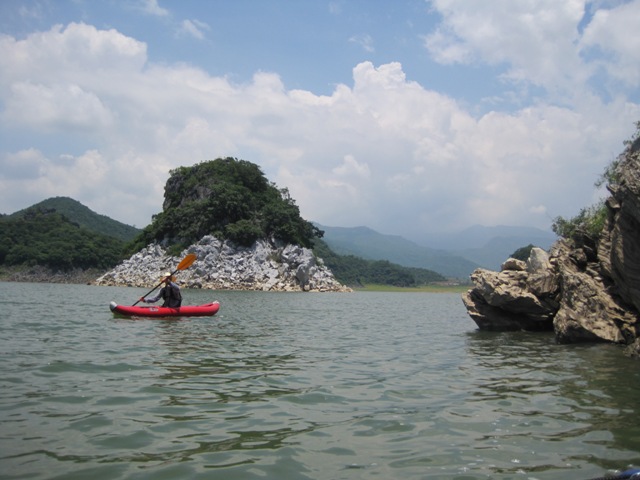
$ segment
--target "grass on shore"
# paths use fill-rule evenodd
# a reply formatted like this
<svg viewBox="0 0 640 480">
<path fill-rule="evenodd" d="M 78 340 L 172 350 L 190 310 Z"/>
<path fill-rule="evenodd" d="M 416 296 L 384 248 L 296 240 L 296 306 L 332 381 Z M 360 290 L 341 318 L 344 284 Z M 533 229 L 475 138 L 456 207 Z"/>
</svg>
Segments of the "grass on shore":
<svg viewBox="0 0 640 480">
<path fill-rule="evenodd" d="M 362 287 L 354 288 L 354 291 L 377 292 L 410 292 L 443 293 L 463 293 L 473 287 L 469 284 L 463 285 L 428 285 L 417 287 L 397 287 L 388 285 L 368 284 Z"/>
</svg>

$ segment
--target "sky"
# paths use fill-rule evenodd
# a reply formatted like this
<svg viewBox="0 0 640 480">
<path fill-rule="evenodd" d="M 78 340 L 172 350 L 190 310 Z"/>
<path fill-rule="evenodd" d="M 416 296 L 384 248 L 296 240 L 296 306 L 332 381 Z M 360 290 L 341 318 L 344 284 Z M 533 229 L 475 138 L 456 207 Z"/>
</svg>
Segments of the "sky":
<svg viewBox="0 0 640 480">
<path fill-rule="evenodd" d="M 640 0 L 126 0 L 0 0 L 0 213 L 9 214 L 53 196 L 70 196 L 98 213 L 142 229 L 162 210 L 165 184 L 172 169 L 226 156 L 254 162 L 277 187 L 288 189 L 305 219 L 329 226 L 365 227 L 419 241 L 434 233 L 457 232 L 473 225 L 512 225 L 549 229 L 554 217 L 572 217 L 607 194 L 593 185 L 634 134 L 640 117 Z"/>
</svg>

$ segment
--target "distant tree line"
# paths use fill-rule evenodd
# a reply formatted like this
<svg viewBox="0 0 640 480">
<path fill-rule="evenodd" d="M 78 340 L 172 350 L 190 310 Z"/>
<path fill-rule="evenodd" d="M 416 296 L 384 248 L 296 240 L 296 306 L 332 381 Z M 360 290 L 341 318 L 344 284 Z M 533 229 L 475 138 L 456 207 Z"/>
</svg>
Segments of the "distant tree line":
<svg viewBox="0 0 640 480">
<path fill-rule="evenodd" d="M 446 281 L 445 277 L 438 273 L 427 269 L 400 266 L 385 260 L 369 260 L 351 255 L 339 255 L 332 251 L 324 241 L 316 238 L 314 249 L 314 253 L 323 259 L 326 266 L 330 268 L 337 280 L 346 285 L 357 287 L 369 284 L 390 285 L 398 287 L 416 287 L 431 284 L 437 282 Z"/>
</svg>

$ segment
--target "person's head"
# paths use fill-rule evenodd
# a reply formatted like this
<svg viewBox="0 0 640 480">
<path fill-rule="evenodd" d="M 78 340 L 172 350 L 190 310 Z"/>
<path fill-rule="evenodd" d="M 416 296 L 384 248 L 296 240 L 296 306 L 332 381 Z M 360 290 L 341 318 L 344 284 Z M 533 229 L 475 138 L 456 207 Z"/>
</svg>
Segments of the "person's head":
<svg viewBox="0 0 640 480">
<path fill-rule="evenodd" d="M 167 283 L 171 281 L 173 281 L 173 277 L 171 273 L 170 272 L 166 272 L 163 274 L 162 281 L 162 282 Z"/>
</svg>

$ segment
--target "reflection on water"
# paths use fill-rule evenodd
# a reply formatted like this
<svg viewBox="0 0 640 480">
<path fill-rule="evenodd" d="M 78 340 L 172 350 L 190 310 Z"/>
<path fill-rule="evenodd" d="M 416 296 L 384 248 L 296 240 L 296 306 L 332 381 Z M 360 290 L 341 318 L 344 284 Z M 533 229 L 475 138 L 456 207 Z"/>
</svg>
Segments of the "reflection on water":
<svg viewBox="0 0 640 480">
<path fill-rule="evenodd" d="M 343 479 L 382 478 L 405 479 L 529 479 L 593 478 L 609 470 L 640 463 L 640 434 L 637 419 L 640 388 L 638 363 L 623 357 L 618 347 L 555 345 L 552 335 L 478 332 L 455 294 L 271 294 L 252 292 L 183 292 L 190 304 L 219 299 L 223 305 L 217 317 L 166 321 L 114 319 L 108 310 L 109 300 L 140 297 L 136 288 L 3 284 L 10 300 L 0 297 L 3 335 L 0 339 L 0 421 L 0 478 L 232 478 Z M 74 308 L 56 308 L 58 298 L 67 298 Z"/>
</svg>

